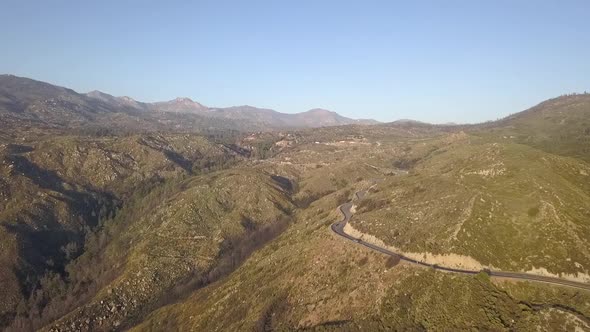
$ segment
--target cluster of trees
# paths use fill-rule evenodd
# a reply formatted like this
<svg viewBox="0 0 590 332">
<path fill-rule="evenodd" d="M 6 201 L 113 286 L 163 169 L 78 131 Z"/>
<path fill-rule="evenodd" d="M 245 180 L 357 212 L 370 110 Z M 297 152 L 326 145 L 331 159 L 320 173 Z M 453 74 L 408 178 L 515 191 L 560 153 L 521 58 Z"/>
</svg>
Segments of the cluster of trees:
<svg viewBox="0 0 590 332">
<path fill-rule="evenodd" d="M 414 167 L 419 160 L 418 158 L 409 159 L 403 158 L 399 158 L 401 159 L 394 160 L 392 164 L 394 168 L 396 168 L 402 170 L 409 170 Z"/>
<path fill-rule="evenodd" d="M 260 141 L 252 144 L 251 151 L 252 151 L 251 155 L 253 158 L 260 159 L 265 159 L 273 157 L 276 153 L 275 149 L 273 149 L 275 141 L 271 141 L 263 140 L 265 141 Z"/>
<path fill-rule="evenodd" d="M 75 128 L 70 128 L 67 133 L 81 136 L 100 137 L 113 137 L 115 136 L 126 137 L 134 135 L 161 134 L 171 133 L 184 134 L 182 133 L 202 135 L 213 142 L 220 144 L 231 144 L 244 135 L 243 132 L 233 129 L 227 129 L 210 127 L 204 128 L 196 128 L 196 131 L 190 132 L 186 132 L 175 130 L 168 131 L 156 130 L 151 130 L 143 128 L 134 128 L 93 125 L 86 126 Z"/>
<path fill-rule="evenodd" d="M 239 138 L 243 136 L 243 133 L 237 130 L 228 129 L 222 130 L 208 128 L 204 130 L 201 133 L 211 141 L 216 143 L 225 145 L 226 144 L 232 144 L 236 142 Z"/>
<path fill-rule="evenodd" d="M 125 137 L 130 136 L 136 134 L 140 134 L 147 133 L 147 131 L 141 130 L 108 127 L 106 126 L 86 126 L 84 127 L 69 129 L 69 133 L 74 135 L 96 137 L 115 137 L 113 136 Z"/>
<path fill-rule="evenodd" d="M 363 212 L 363 213 L 377 210 L 383 208 L 388 205 L 388 201 L 383 199 L 376 199 L 369 197 L 368 197 L 361 200 L 360 201 L 357 207 L 358 212 Z"/>
<path fill-rule="evenodd" d="M 36 330 L 63 316 L 72 310 L 88 301 L 103 287 L 113 280 L 118 275 L 118 271 L 110 264 L 106 264 L 102 259 L 100 254 L 108 241 L 104 232 L 92 232 L 87 235 L 84 255 L 77 260 L 66 266 L 65 272 L 57 272 L 49 269 L 39 280 L 31 291 L 28 299 L 22 299 L 17 308 L 15 318 L 7 331 L 15 331 Z M 72 256 L 80 251 L 77 243 L 72 242 L 62 248 L 66 256 Z"/>
<path fill-rule="evenodd" d="M 93 298 L 100 289 L 115 279 L 119 272 L 118 270 L 107 266 L 101 261 L 94 257 L 87 260 L 94 262 L 82 267 L 69 268 L 69 273 L 65 276 L 49 271 L 41 278 L 38 285 L 31 293 L 28 299 L 21 301 L 17 308 L 16 316 L 6 331 L 25 331 L 36 330 L 58 319 Z M 77 271 L 74 269 L 82 269 Z"/>
<path fill-rule="evenodd" d="M 330 178 L 330 180 L 334 186 L 338 189 L 340 189 L 344 188 L 348 185 L 348 181 L 346 179 L 342 178 Z"/>
<path fill-rule="evenodd" d="M 95 228 L 87 227 L 84 242 L 71 242 L 61 247 L 61 252 L 69 261 L 65 268 L 56 270 L 47 270 L 39 280 L 32 282 L 33 286 L 27 299 L 22 300 L 18 305 L 16 315 L 7 331 L 21 331 L 36 330 L 52 322 L 91 300 L 101 289 L 110 283 L 121 273 L 123 257 L 115 257 L 108 261 L 103 254 L 108 244 L 129 225 L 131 221 L 149 213 L 161 202 L 162 198 L 177 190 L 180 179 L 166 181 L 160 178 L 155 177 L 138 185 L 131 195 L 127 199 L 127 204 L 121 208 L 115 210 L 101 209 L 98 215 L 99 220 Z"/>
<path fill-rule="evenodd" d="M 191 173 L 196 175 L 230 168 L 234 166 L 238 163 L 238 159 L 234 156 L 229 154 L 222 154 L 218 155 L 210 156 L 203 158 L 197 160 L 192 163 Z"/>
<path fill-rule="evenodd" d="M 586 91 L 585 91 L 583 93 L 579 93 L 573 92 L 575 93 L 564 94 L 560 96 L 562 97 L 572 96 L 589 95 L 590 93 Z"/>
</svg>

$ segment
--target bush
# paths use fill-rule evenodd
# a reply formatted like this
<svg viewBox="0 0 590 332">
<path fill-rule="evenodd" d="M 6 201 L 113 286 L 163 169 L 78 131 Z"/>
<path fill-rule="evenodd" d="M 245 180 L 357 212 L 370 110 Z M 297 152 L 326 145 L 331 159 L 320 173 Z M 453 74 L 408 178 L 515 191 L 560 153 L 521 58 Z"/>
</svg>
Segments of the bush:
<svg viewBox="0 0 590 332">
<path fill-rule="evenodd" d="M 368 212 L 377 210 L 382 208 L 388 204 L 389 203 L 385 200 L 381 199 L 382 200 L 377 200 L 373 198 L 366 198 L 361 200 L 356 209 L 360 212 Z"/>
<path fill-rule="evenodd" d="M 366 265 L 366 264 L 368 261 L 368 257 L 364 256 L 366 257 L 364 257 L 357 262 L 357 265 L 360 267 Z"/>
<path fill-rule="evenodd" d="M 389 256 L 385 263 L 385 267 L 388 269 L 389 269 L 397 265 L 401 261 L 401 257 L 396 255 L 392 256 Z"/>
</svg>

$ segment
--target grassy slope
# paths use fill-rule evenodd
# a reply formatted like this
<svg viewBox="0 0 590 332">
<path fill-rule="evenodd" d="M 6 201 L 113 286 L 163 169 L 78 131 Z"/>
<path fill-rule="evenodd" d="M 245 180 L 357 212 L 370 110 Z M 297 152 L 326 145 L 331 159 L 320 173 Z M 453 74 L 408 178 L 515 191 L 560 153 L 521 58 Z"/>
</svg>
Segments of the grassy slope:
<svg viewBox="0 0 590 332">
<path fill-rule="evenodd" d="M 429 142 L 436 150 L 418 162 L 408 175 L 391 179 L 378 185 L 379 190 L 359 206 L 359 213 L 352 223 L 355 228 L 378 237 L 389 244 L 410 252 L 454 253 L 470 256 L 484 264 L 507 270 L 526 270 L 543 267 L 554 273 L 588 273 L 590 266 L 590 253 L 587 249 L 590 229 L 586 221 L 590 212 L 590 187 L 588 179 L 590 165 L 580 160 L 553 155 L 521 144 L 492 142 L 475 137 L 466 137 L 451 143 L 437 141 Z"/>
</svg>

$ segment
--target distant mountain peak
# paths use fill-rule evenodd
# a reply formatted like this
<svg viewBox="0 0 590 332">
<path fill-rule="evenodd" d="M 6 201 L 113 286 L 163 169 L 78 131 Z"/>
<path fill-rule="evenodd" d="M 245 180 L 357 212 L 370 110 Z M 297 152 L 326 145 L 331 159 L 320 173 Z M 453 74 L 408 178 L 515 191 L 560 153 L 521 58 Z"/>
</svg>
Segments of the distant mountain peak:
<svg viewBox="0 0 590 332">
<path fill-rule="evenodd" d="M 197 102 L 192 100 L 191 98 L 185 97 L 178 97 L 173 100 L 169 101 L 169 103 L 173 103 L 179 105 L 191 106 L 195 106 L 201 108 L 205 108 L 205 106 Z"/>
<path fill-rule="evenodd" d="M 171 101 L 177 103 L 190 104 L 194 104 L 195 102 L 191 99 L 187 97 L 178 97 Z"/>
<path fill-rule="evenodd" d="M 157 102 L 152 104 L 153 107 L 158 110 L 168 112 L 177 112 L 190 113 L 206 111 L 209 109 L 205 106 L 187 97 L 178 97 L 172 100 L 163 102 Z"/>
<path fill-rule="evenodd" d="M 337 114 L 336 112 L 321 108 L 316 108 L 309 110 L 303 113 L 316 114 Z"/>
</svg>

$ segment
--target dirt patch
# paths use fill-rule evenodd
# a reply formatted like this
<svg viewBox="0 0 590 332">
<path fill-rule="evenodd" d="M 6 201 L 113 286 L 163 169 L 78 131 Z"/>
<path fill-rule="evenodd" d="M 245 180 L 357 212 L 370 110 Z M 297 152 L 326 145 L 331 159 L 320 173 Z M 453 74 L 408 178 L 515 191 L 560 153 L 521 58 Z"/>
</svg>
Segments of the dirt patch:
<svg viewBox="0 0 590 332">
<path fill-rule="evenodd" d="M 526 273 L 535 274 L 537 275 L 553 277 L 558 278 L 565 279 L 573 281 L 582 282 L 590 282 L 590 275 L 583 273 L 577 273 L 576 275 L 570 274 L 558 274 L 550 273 L 547 269 L 543 268 L 534 268 L 530 270 L 525 272 Z"/>
<path fill-rule="evenodd" d="M 482 270 L 484 266 L 473 258 L 473 257 L 454 254 L 434 254 L 427 252 L 419 253 L 405 252 L 395 247 L 387 245 L 381 240 L 372 235 L 363 233 L 357 230 L 347 223 L 344 228 L 345 232 L 350 235 L 361 239 L 366 242 L 379 246 L 412 259 L 429 264 L 461 269 L 464 269 L 478 271 Z"/>
<path fill-rule="evenodd" d="M 465 222 L 470 218 L 472 214 L 475 201 L 477 195 L 475 195 L 469 200 L 467 208 L 462 212 L 460 219 L 455 228 L 451 237 L 451 240 L 456 240 L 458 234 L 462 228 Z"/>
</svg>

